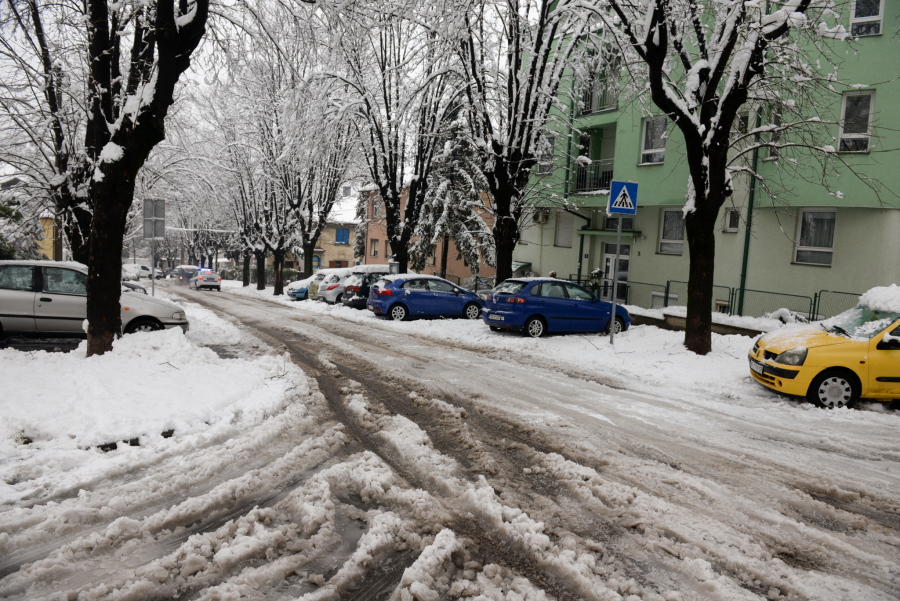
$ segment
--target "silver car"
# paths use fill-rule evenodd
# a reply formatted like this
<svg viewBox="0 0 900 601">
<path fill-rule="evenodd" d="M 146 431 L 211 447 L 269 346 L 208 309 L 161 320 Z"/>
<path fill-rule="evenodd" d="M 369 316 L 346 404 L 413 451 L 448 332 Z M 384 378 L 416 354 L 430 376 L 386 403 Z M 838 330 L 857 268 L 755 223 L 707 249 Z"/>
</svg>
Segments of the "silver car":
<svg viewBox="0 0 900 601">
<path fill-rule="evenodd" d="M 323 300 L 329 304 L 341 303 L 345 288 L 344 284 L 350 274 L 336 275 L 326 276 L 324 280 L 319 284 L 318 299 Z"/>
<path fill-rule="evenodd" d="M 45 261 L 0 261 L 0 336 L 12 334 L 84 335 L 83 323 L 86 318 L 86 299 L 87 267 L 81 263 Z M 134 292 L 126 292 L 120 298 L 123 332 L 149 331 L 178 327 L 187 332 L 189 324 L 181 307 L 170 301 Z"/>
</svg>

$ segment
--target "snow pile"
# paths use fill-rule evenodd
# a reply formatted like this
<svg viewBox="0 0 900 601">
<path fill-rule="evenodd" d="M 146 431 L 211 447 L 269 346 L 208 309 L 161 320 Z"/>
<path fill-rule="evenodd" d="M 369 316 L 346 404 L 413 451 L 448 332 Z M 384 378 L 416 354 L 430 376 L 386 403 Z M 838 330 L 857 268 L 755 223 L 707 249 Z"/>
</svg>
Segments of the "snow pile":
<svg viewBox="0 0 900 601">
<path fill-rule="evenodd" d="M 734 316 L 715 312 L 711 313 L 713 323 L 763 332 L 773 331 L 792 321 L 785 322 L 781 319 L 786 313 L 791 315 L 791 319 L 796 319 L 791 312 L 786 309 L 782 309 L 764 317 Z M 622 305 L 631 315 L 639 315 L 662 320 L 668 315 L 685 318 L 687 313 L 687 306 L 673 306 L 662 309 L 645 309 L 637 306 Z"/>
<path fill-rule="evenodd" d="M 283 409 L 295 395 L 309 392 L 306 376 L 286 357 L 271 355 L 248 358 L 225 359 L 196 343 L 237 343 L 243 337 L 237 327 L 200 308 L 188 309 L 193 329 L 186 337 L 179 328 L 125 336 L 115 342 L 112 352 L 86 359 L 86 341 L 71 353 L 23 352 L 10 349 L 0 350 L 0 454 L 5 460 L 0 467 L 0 504 L 28 494 L 41 481 L 64 481 L 62 474 L 83 469 L 88 471 L 105 468 L 90 465 L 102 456 L 115 464 L 115 456 L 153 452 L 192 437 L 202 440 L 219 435 L 239 424 L 254 424 Z M 106 456 L 98 447 L 108 449 L 116 442 L 117 451 Z"/>
<path fill-rule="evenodd" d="M 900 313 L 900 286 L 893 284 L 888 287 L 876 287 L 871 289 L 860 297 L 859 304 L 868 307 L 874 311 L 882 313 Z"/>
</svg>

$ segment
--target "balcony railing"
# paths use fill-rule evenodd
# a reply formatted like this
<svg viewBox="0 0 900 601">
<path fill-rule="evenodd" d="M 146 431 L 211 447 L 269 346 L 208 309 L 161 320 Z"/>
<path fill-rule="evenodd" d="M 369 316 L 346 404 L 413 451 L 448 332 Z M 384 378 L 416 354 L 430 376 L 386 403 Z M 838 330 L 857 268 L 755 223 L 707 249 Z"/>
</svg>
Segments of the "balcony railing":
<svg viewBox="0 0 900 601">
<path fill-rule="evenodd" d="M 617 108 L 618 94 L 618 89 L 608 81 L 601 79 L 588 83 L 585 87 L 582 93 L 582 106 L 580 114 L 585 115 L 602 111 L 613 110 Z"/>
<path fill-rule="evenodd" d="M 606 159 L 594 161 L 587 165 L 579 163 L 576 168 L 574 192 L 580 192 L 603 190 L 608 190 L 613 177 L 613 165 L 614 159 Z"/>
</svg>

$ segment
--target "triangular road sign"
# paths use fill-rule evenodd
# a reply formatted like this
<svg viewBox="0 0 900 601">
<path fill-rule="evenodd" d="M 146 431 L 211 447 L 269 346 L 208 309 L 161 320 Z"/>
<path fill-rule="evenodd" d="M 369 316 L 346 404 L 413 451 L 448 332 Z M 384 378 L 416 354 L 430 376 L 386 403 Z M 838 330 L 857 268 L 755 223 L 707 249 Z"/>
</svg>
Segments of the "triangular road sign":
<svg viewBox="0 0 900 601">
<path fill-rule="evenodd" d="M 623 186 L 619 194 L 615 200 L 612 205 L 613 208 L 621 209 L 634 210 L 635 208 L 634 204 L 628 193 L 627 187 Z"/>
</svg>

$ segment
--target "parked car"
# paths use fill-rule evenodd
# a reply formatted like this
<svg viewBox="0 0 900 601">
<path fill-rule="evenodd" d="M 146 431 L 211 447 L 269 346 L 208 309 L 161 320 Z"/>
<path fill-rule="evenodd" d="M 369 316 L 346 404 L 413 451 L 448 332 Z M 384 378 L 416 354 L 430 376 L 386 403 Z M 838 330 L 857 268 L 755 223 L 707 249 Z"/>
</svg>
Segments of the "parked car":
<svg viewBox="0 0 900 601">
<path fill-rule="evenodd" d="M 317 300 L 318 298 L 319 286 L 325 279 L 337 274 L 344 275 L 350 273 L 350 268 L 327 268 L 317 271 L 317 276 L 310 284 L 308 291 L 308 298 L 312 300 Z M 321 274 L 321 278 L 317 277 Z"/>
<path fill-rule="evenodd" d="M 401 321 L 416 317 L 463 317 L 469 319 L 477 319 L 481 313 L 483 300 L 475 294 L 465 290 L 440 277 L 415 274 L 395 274 L 385 276 L 371 286 L 367 306 L 377 315 L 389 316 L 393 320 Z"/>
<path fill-rule="evenodd" d="M 15 334 L 84 335 L 83 323 L 86 318 L 87 267 L 81 263 L 45 261 L 0 261 L 0 336 Z M 179 327 L 186 332 L 190 328 L 183 309 L 171 301 L 133 292 L 123 294 L 121 301 L 121 316 L 124 333 Z"/>
<path fill-rule="evenodd" d="M 611 320 L 612 304 L 602 300 L 584 288 L 571 282 L 550 278 L 520 278 L 503 281 L 486 295 L 485 308 L 482 314 L 483 321 L 494 331 L 509 330 L 521 331 L 527 336 L 537 338 L 549 333 L 574 332 L 609 332 L 611 327 L 615 327 L 617 333 L 627 330 L 632 322 L 630 316 L 624 308 L 617 306 L 615 320 Z"/>
<path fill-rule="evenodd" d="M 325 278 L 319 286 L 318 300 L 322 300 L 329 304 L 336 304 L 341 302 L 345 291 L 345 281 L 349 278 L 351 274 L 346 274 L 340 275 L 336 274 Z"/>
<path fill-rule="evenodd" d="M 296 281 L 289 284 L 286 289 L 286 295 L 295 300 L 303 300 L 307 298 L 310 283 L 317 277 L 317 273 L 311 276 L 302 280 Z"/>
<path fill-rule="evenodd" d="M 895 287 L 897 298 L 893 306 L 874 303 L 863 304 L 815 325 L 782 328 L 758 338 L 749 354 L 750 374 L 758 383 L 779 393 L 804 397 L 817 406 L 828 408 L 852 406 L 859 398 L 882 400 L 900 399 L 900 288 Z"/>
<path fill-rule="evenodd" d="M 188 285 L 198 290 L 205 289 L 213 289 L 217 291 L 221 291 L 221 276 L 213 271 L 201 269 L 192 276 Z"/>
<path fill-rule="evenodd" d="M 146 295 L 147 293 L 146 288 L 132 282 L 123 281 L 121 283 L 123 292 L 134 292 Z"/>
<path fill-rule="evenodd" d="M 344 283 L 344 291 L 342 302 L 345 306 L 351 307 L 357 309 L 366 309 L 371 285 L 390 273 L 388 265 L 360 265 L 355 267 L 351 268 L 352 272 L 350 276 Z"/>
<path fill-rule="evenodd" d="M 182 265 L 175 268 L 173 277 L 176 281 L 178 285 L 189 285 L 190 281 L 199 270 L 199 267 L 190 265 Z"/>
<path fill-rule="evenodd" d="M 122 264 L 122 281 L 138 281 L 140 278 L 140 270 L 138 265 L 129 263 Z"/>
</svg>

